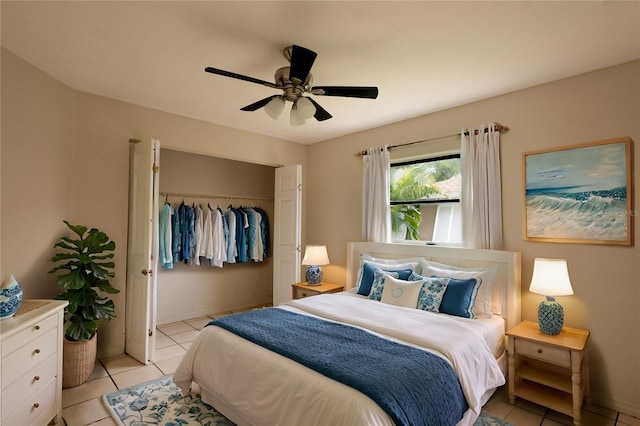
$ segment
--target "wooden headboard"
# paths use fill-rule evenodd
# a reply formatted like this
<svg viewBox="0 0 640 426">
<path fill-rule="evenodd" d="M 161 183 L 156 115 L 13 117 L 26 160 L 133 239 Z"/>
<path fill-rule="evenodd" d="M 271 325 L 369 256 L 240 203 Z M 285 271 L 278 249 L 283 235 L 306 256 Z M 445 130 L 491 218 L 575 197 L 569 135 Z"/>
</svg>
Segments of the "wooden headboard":
<svg viewBox="0 0 640 426">
<path fill-rule="evenodd" d="M 497 270 L 492 287 L 492 301 L 496 302 L 493 310 L 505 319 L 507 330 L 521 322 L 521 257 L 519 252 L 462 248 L 412 244 L 357 242 L 349 242 L 347 250 L 347 278 L 346 289 L 352 289 L 356 282 L 360 261 L 360 255 L 364 253 L 377 258 L 395 259 L 419 257 L 436 262 L 468 268 L 497 265 Z"/>
</svg>

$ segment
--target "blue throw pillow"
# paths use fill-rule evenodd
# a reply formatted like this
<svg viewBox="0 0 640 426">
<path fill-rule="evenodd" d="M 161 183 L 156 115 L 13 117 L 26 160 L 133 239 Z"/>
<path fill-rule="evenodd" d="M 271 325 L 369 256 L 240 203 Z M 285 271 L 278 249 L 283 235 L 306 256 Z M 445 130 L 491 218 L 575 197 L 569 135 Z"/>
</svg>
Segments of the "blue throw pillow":
<svg viewBox="0 0 640 426">
<path fill-rule="evenodd" d="M 379 269 L 383 270 L 386 272 L 394 272 L 398 273 L 398 278 L 406 281 L 413 271 L 414 270 L 409 269 L 405 269 L 399 270 L 392 267 L 383 269 L 365 262 L 362 266 L 362 271 L 359 285 L 357 290 L 357 294 L 369 296 L 374 277 L 374 270 Z"/>
<path fill-rule="evenodd" d="M 424 277 L 414 272 L 409 277 L 408 281 L 421 280 L 423 284 L 421 288 L 416 308 L 419 309 L 432 312 L 439 312 L 439 308 L 441 304 L 443 296 L 446 290 L 450 278 L 432 277 Z"/>
<path fill-rule="evenodd" d="M 439 307 L 439 312 L 466 318 L 477 318 L 473 310 L 481 281 L 475 278 L 461 279 L 450 278 Z"/>
</svg>

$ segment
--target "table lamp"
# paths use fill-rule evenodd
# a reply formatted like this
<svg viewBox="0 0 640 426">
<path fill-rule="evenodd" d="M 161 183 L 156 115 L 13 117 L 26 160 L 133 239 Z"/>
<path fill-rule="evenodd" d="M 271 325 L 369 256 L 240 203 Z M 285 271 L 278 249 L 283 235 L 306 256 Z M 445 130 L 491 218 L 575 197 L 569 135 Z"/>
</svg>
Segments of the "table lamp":
<svg viewBox="0 0 640 426">
<path fill-rule="evenodd" d="M 554 299 L 554 296 L 564 296 L 574 294 L 569 278 L 566 259 L 557 259 L 535 258 L 532 278 L 529 291 L 546 296 L 546 299 L 541 302 L 538 308 L 538 323 L 541 331 L 546 334 L 551 335 L 556 335 L 560 333 L 562 329 L 564 321 L 564 314 L 562 306 Z"/>
<path fill-rule="evenodd" d="M 308 265 L 306 273 L 306 278 L 308 285 L 319 285 L 322 279 L 323 275 L 320 265 L 326 265 L 330 263 L 325 245 L 307 245 L 305 249 L 305 254 L 302 261 L 302 265 Z"/>
</svg>

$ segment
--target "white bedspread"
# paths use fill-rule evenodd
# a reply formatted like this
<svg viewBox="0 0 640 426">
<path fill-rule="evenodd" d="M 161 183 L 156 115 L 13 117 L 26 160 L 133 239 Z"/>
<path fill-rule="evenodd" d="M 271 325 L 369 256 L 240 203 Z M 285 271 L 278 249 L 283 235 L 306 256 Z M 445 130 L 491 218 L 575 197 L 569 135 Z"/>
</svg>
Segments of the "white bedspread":
<svg viewBox="0 0 640 426">
<path fill-rule="evenodd" d="M 203 400 L 211 404 L 236 423 L 255 425 L 392 425 L 392 421 L 371 399 L 347 386 L 327 378 L 312 370 L 245 340 L 217 327 L 206 327 L 192 344 L 174 375 L 174 381 L 184 392 L 188 391 L 192 380 L 199 384 Z M 293 301 L 279 308 L 345 323 L 370 330 L 387 338 L 430 350 L 442 356 L 450 362 L 460 382 L 470 408 L 459 425 L 472 425 L 479 414 L 487 391 L 504 384 L 505 380 L 491 349 L 483 337 L 487 326 L 477 321 L 384 304 L 355 296 L 349 293 L 340 293 L 316 296 Z"/>
</svg>

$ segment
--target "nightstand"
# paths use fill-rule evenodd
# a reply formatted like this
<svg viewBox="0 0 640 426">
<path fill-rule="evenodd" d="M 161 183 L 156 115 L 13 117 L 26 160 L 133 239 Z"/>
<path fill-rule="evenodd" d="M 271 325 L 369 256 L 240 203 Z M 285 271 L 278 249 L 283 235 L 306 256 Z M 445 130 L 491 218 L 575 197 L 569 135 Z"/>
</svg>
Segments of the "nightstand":
<svg viewBox="0 0 640 426">
<path fill-rule="evenodd" d="M 292 284 L 292 299 L 300 299 L 306 297 L 318 295 L 320 294 L 340 292 L 344 290 L 344 286 L 342 285 L 322 282 L 318 285 L 309 285 L 305 282 L 298 283 Z"/>
<path fill-rule="evenodd" d="M 524 321 L 506 333 L 508 337 L 508 386 L 510 403 L 514 405 L 516 396 L 528 400 L 573 417 L 575 425 L 580 425 L 583 398 L 588 404 L 590 396 L 588 354 L 586 348 L 590 333 L 588 330 L 564 327 L 559 335 L 547 335 L 541 332 L 536 322 Z"/>
</svg>

